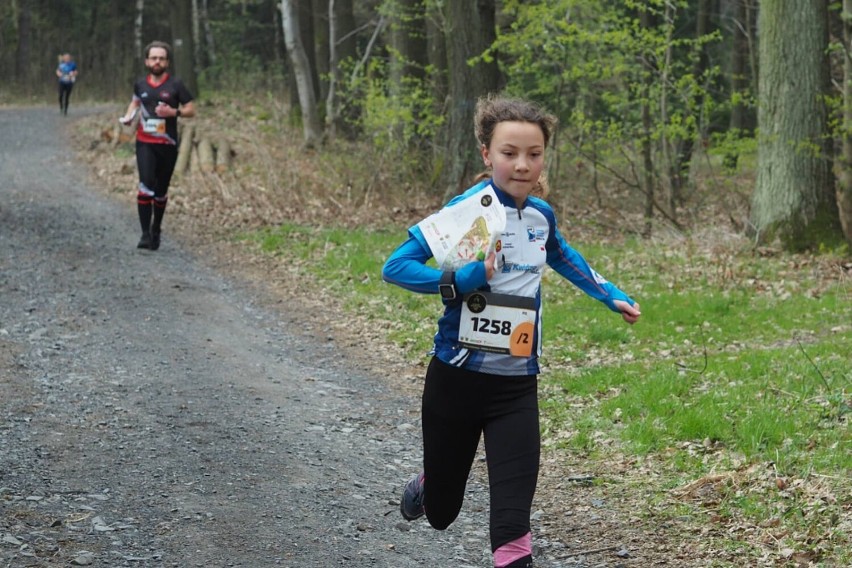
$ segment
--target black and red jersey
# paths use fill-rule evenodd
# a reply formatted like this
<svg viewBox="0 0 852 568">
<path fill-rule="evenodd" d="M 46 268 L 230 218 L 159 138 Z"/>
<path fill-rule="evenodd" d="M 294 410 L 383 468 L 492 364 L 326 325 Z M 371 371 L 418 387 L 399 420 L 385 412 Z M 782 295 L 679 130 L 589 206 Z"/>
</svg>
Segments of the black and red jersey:
<svg viewBox="0 0 852 568">
<path fill-rule="evenodd" d="M 155 109 L 160 102 L 164 103 L 171 107 L 176 108 L 193 100 L 193 96 L 180 79 L 173 77 L 166 73 L 160 82 L 156 84 L 150 75 L 137 81 L 134 86 L 134 100 L 139 100 L 141 116 L 137 128 L 137 141 L 147 143 L 176 145 L 178 140 L 177 125 L 177 117 L 161 118 L 156 116 Z"/>
</svg>

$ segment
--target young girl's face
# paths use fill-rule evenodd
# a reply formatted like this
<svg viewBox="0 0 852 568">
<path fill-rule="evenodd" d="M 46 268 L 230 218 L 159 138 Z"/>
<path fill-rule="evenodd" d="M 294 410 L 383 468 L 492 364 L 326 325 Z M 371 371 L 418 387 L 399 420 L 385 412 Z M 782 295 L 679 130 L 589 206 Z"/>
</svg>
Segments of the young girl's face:
<svg viewBox="0 0 852 568">
<path fill-rule="evenodd" d="M 534 123 L 515 121 L 505 121 L 497 124 L 494 129 L 490 145 L 481 147 L 481 152 L 485 165 L 492 168 L 492 175 L 495 185 L 513 197 L 519 208 L 536 185 L 543 170 L 545 146 L 544 135 L 539 125 Z"/>
</svg>

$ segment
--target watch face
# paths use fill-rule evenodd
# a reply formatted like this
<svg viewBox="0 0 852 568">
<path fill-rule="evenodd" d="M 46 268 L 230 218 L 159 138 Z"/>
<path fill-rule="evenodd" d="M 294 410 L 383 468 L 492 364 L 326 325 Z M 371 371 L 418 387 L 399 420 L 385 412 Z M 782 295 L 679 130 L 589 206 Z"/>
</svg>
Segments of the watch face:
<svg viewBox="0 0 852 568">
<path fill-rule="evenodd" d="M 440 294 L 442 298 L 449 300 L 455 299 L 456 295 L 453 285 L 449 284 L 440 284 L 439 287 Z"/>
</svg>

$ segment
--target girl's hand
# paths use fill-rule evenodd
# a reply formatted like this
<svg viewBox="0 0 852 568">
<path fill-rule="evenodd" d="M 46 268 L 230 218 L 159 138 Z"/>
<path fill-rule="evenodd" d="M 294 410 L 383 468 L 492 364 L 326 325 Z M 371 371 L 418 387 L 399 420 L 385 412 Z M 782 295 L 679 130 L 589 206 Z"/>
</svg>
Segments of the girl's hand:
<svg viewBox="0 0 852 568">
<path fill-rule="evenodd" d="M 493 250 L 484 261 L 486 272 L 486 281 L 490 280 L 494 274 L 495 268 L 496 254 Z"/>
<path fill-rule="evenodd" d="M 614 305 L 619 309 L 624 320 L 629 324 L 633 324 L 637 322 L 641 316 L 640 307 L 638 302 L 631 305 L 625 301 L 619 300 L 615 300 Z"/>
</svg>

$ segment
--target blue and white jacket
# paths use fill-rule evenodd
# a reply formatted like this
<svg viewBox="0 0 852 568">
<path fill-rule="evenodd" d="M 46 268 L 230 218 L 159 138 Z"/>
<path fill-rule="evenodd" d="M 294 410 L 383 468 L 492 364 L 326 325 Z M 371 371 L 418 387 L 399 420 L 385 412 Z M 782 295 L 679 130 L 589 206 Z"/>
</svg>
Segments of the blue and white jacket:
<svg viewBox="0 0 852 568">
<path fill-rule="evenodd" d="M 459 327 L 462 310 L 462 301 L 445 301 L 445 311 L 438 324 L 433 353 L 443 362 L 473 371 L 497 375 L 534 375 L 539 373 L 538 357 L 541 353 L 541 278 L 545 263 L 590 296 L 603 302 L 612 310 L 619 312 L 613 301 L 622 300 L 634 305 L 631 298 L 592 269 L 582 255 L 568 245 L 558 230 L 554 212 L 548 202 L 529 196 L 519 210 L 512 197 L 493 185 L 492 180 L 485 180 L 451 200 L 445 207 L 451 207 L 491 184 L 506 210 L 507 225 L 497 244 L 497 257 L 493 277 L 487 282 L 484 262 L 472 262 L 455 272 L 455 285 L 459 294 L 467 294 L 476 290 L 532 298 L 536 309 L 534 341 L 531 357 L 522 357 L 473 349 L 459 345 Z M 408 230 L 409 238 L 393 252 L 384 265 L 382 276 L 385 281 L 415 292 L 438 293 L 442 270 L 425 265 L 433 254 L 416 224 Z"/>
</svg>

